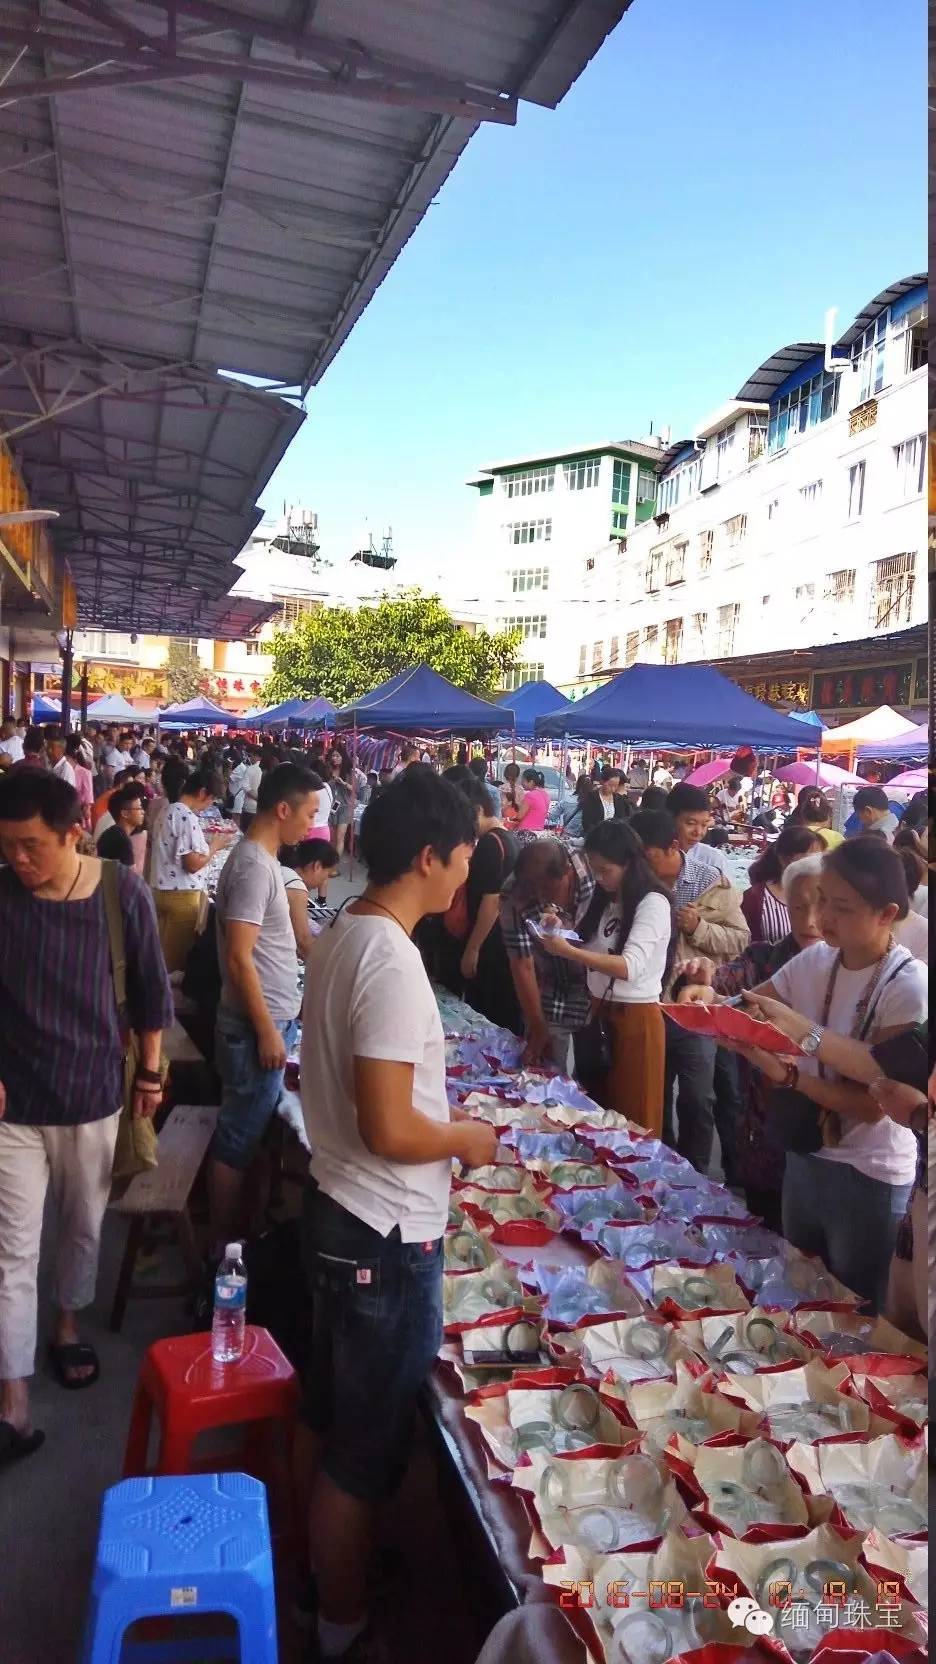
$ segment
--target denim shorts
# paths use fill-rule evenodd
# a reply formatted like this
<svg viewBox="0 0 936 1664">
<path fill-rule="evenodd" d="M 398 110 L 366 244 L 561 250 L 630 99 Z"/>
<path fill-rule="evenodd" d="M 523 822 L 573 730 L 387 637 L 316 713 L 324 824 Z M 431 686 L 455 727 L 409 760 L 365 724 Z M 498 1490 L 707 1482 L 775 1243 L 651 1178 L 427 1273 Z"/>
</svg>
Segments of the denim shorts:
<svg viewBox="0 0 936 1664">
<path fill-rule="evenodd" d="M 276 1108 L 283 1084 L 284 1070 L 260 1068 L 255 1031 L 249 1019 L 222 1006 L 218 1009 L 215 1038 L 215 1064 L 222 1081 L 221 1107 L 211 1147 L 212 1156 L 231 1168 L 242 1171 L 248 1167 Z M 296 1019 L 276 1025 L 289 1053 L 299 1032 Z"/>
<path fill-rule="evenodd" d="M 385 1238 L 311 1183 L 306 1189 L 303 1212 L 303 1260 L 313 1302 L 313 1331 L 304 1384 L 303 1419 L 323 1438 L 322 1465 L 337 1488 L 363 1501 L 380 1502 L 392 1494 L 406 1470 L 416 1399 L 442 1343 L 442 1237 L 429 1242 L 402 1243 L 398 1227 Z"/>
</svg>

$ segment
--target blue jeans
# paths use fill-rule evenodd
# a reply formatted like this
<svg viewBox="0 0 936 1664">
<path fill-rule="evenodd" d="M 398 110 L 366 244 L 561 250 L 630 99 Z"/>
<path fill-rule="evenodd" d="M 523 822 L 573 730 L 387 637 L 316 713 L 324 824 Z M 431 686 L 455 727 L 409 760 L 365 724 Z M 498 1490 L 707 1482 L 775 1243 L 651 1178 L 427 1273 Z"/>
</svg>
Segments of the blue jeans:
<svg viewBox="0 0 936 1664">
<path fill-rule="evenodd" d="M 707 1172 L 711 1161 L 714 1133 L 712 1102 L 716 1049 L 715 1041 L 681 1028 L 669 1018 L 665 1018 L 666 1037 L 663 1136 L 665 1142 L 676 1149 L 700 1172 Z M 678 1135 L 675 1130 L 673 1097 L 678 1082 Z"/>
<path fill-rule="evenodd" d="M 263 1069 L 259 1063 L 255 1031 L 249 1018 L 219 1005 L 215 1033 L 215 1064 L 222 1081 L 221 1107 L 211 1147 L 211 1156 L 233 1169 L 244 1172 L 249 1165 L 277 1106 L 283 1082 L 284 1069 Z M 299 1032 L 296 1019 L 276 1025 L 289 1053 Z"/>
<path fill-rule="evenodd" d="M 905 1214 L 912 1186 L 888 1184 L 871 1178 L 844 1162 L 787 1152 L 782 1197 L 783 1235 L 804 1253 L 818 1255 L 835 1276 L 870 1303 L 873 1311 L 879 1312 L 885 1303 L 890 1266 L 899 1226 Z"/>
<path fill-rule="evenodd" d="M 303 1214 L 303 1264 L 313 1300 L 313 1333 L 304 1384 L 303 1418 L 323 1439 L 322 1464 L 331 1479 L 344 1493 L 364 1501 L 379 1502 L 391 1495 L 405 1472 L 417 1395 L 433 1363 L 442 1340 L 442 1237 L 429 1242 L 402 1243 L 398 1227 L 384 1237 L 310 1183 L 305 1192 Z"/>
</svg>

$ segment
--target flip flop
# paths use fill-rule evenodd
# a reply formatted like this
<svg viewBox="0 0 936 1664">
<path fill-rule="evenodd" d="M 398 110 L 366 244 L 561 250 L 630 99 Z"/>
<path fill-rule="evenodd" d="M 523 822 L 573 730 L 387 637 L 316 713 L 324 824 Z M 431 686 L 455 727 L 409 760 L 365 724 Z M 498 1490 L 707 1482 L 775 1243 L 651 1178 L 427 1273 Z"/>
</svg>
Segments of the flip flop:
<svg viewBox="0 0 936 1664">
<path fill-rule="evenodd" d="M 44 1442 L 45 1434 L 40 1430 L 34 1430 L 29 1434 L 22 1433 L 11 1423 L 5 1420 L 0 1420 L 0 1469 L 13 1463 L 17 1458 L 26 1457 L 36 1452 Z"/>
<path fill-rule="evenodd" d="M 48 1353 L 53 1372 L 59 1384 L 67 1390 L 82 1390 L 91 1386 L 98 1380 L 100 1373 L 100 1362 L 94 1349 L 89 1343 L 78 1342 L 65 1344 L 49 1343 Z M 70 1378 L 69 1371 L 90 1366 L 93 1372 L 85 1377 Z"/>
</svg>

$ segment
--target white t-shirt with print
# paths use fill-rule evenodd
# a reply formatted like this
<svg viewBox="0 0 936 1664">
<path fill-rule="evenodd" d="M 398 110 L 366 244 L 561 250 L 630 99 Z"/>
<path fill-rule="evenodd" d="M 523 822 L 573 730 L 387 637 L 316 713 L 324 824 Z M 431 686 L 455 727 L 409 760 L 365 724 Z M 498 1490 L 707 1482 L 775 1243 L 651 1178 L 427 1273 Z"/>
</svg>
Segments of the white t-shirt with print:
<svg viewBox="0 0 936 1664">
<path fill-rule="evenodd" d="M 185 870 L 182 859 L 185 854 L 194 853 L 208 855 L 209 848 L 198 816 L 185 803 L 177 802 L 170 807 L 160 819 L 153 838 L 150 874 L 150 882 L 154 891 L 195 891 L 204 889 L 207 881 L 207 866 L 191 874 Z"/>
<path fill-rule="evenodd" d="M 672 931 L 672 908 L 668 898 L 651 892 L 638 903 L 630 933 L 621 954 L 628 966 L 629 977 L 614 980 L 610 987 L 607 972 L 589 970 L 586 977 L 592 998 L 617 1003 L 652 1003 L 660 999 L 667 954 Z M 603 914 L 596 937 L 586 945 L 592 952 L 616 954 L 620 920 L 619 904 L 615 901 L 608 906 Z"/>
<path fill-rule="evenodd" d="M 917 1145 L 913 1133 L 886 1116 L 872 1124 L 843 1118 L 841 1143 L 815 1152 L 820 1158 L 849 1164 L 871 1178 L 894 1185 L 909 1184 L 915 1177 Z M 918 961 L 907 957 L 907 950 L 898 946 L 888 952 L 871 1006 L 873 1015 L 870 1033 L 864 1036 L 870 1043 L 882 1030 L 920 1023 L 927 1016 L 927 969 Z M 781 999 L 797 1012 L 821 1024 L 826 992 L 838 951 L 823 942 L 805 949 L 774 974 L 772 981 Z M 826 1026 L 835 1034 L 851 1036 L 857 1007 L 875 973 L 873 967 L 853 972 L 840 967 Z M 818 1059 L 805 1057 L 796 1059 L 801 1074 L 819 1075 Z M 827 1078 L 838 1079 L 835 1070 L 826 1069 Z"/>
<path fill-rule="evenodd" d="M 451 1180 L 450 1160 L 404 1165 L 373 1155 L 359 1134 L 353 1080 L 354 1056 L 413 1064 L 413 1106 L 433 1121 L 450 1121 L 446 1091 L 444 1034 L 438 1008 L 418 950 L 399 925 L 389 918 L 344 913 L 316 939 L 307 957 L 301 1055 L 301 1092 L 304 1118 L 313 1155 L 309 1171 L 327 1195 L 385 1237 L 398 1225 L 403 1242 L 434 1240 L 445 1232 Z"/>
<path fill-rule="evenodd" d="M 23 754 L 23 741 L 19 735 L 15 734 L 6 739 L 0 739 L 0 754 L 7 756 L 11 763 L 22 760 Z"/>
</svg>

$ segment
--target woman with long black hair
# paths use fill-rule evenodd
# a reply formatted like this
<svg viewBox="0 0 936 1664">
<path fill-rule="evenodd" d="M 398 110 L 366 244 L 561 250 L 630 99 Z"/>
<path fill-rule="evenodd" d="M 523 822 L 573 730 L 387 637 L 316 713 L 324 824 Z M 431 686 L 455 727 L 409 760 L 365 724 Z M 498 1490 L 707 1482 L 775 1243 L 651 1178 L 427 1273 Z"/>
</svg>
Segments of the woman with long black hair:
<svg viewBox="0 0 936 1664">
<path fill-rule="evenodd" d="M 787 867 L 809 855 L 824 852 L 826 846 L 820 834 L 805 824 L 791 823 L 783 828 L 778 837 L 749 868 L 750 886 L 742 897 L 741 908 L 750 929 L 752 942 L 763 942 L 773 945 L 783 940 L 790 932 L 790 917 L 784 893 L 783 874 Z"/>
<path fill-rule="evenodd" d="M 583 966 L 593 1003 L 611 1038 L 606 1094 L 607 1105 L 660 1137 L 663 1120 L 665 1032 L 659 1001 L 667 973 L 673 935 L 672 907 L 669 893 L 653 873 L 639 838 L 621 820 L 606 820 L 586 836 L 585 853 L 596 883 L 595 895 L 577 927 L 585 946 L 579 947 L 561 938 L 544 937 L 540 943 L 547 952 Z"/>
</svg>

